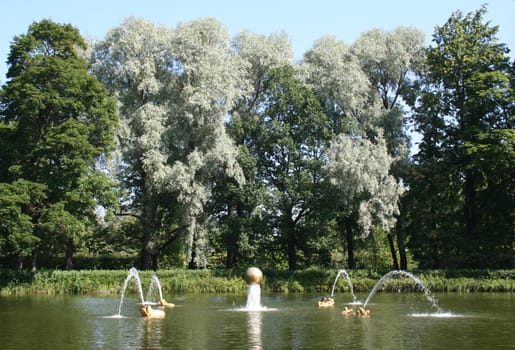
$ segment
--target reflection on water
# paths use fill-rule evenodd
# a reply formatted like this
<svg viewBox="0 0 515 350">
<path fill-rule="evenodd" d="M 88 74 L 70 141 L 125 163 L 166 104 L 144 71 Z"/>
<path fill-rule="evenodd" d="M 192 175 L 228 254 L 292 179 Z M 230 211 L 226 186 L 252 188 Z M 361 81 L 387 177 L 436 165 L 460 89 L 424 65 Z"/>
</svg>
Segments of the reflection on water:
<svg viewBox="0 0 515 350">
<path fill-rule="evenodd" d="M 353 349 L 445 349 L 458 347 L 467 349 L 506 348 L 513 343 L 513 326 L 515 322 L 515 297 L 514 293 L 442 294 L 438 296 L 441 305 L 450 311 L 436 315 L 423 296 L 417 293 L 403 294 L 377 293 L 369 307 L 372 312 L 371 318 L 343 317 L 340 312 L 347 304 L 337 302 L 333 309 L 319 309 L 316 305 L 317 296 L 304 294 L 264 296 L 262 302 L 274 312 L 235 312 L 234 305 L 245 303 L 245 297 L 240 295 L 182 295 L 175 298 L 180 306 L 166 311 L 166 319 L 147 319 L 140 316 L 137 296 L 127 298 L 122 317 L 114 318 L 120 298 L 80 297 L 0 297 L 0 320 L 4 321 L 0 329 L 0 349 L 173 349 Z"/>
<path fill-rule="evenodd" d="M 161 349 L 161 342 L 163 334 L 163 329 L 164 319 L 156 319 L 142 318 L 143 322 L 142 329 L 143 327 L 144 333 L 142 339 L 141 349 Z"/>
<path fill-rule="evenodd" d="M 249 349 L 256 350 L 261 350 L 262 348 L 261 332 L 262 326 L 262 313 L 258 311 L 251 311 L 247 313 L 248 317 L 248 324 L 247 328 L 249 345 Z"/>
</svg>

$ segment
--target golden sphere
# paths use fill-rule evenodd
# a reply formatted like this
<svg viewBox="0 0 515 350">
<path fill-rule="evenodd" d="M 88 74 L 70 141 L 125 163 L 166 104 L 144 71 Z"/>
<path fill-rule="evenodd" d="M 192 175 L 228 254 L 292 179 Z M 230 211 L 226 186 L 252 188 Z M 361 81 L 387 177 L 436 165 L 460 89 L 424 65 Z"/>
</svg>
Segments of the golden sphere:
<svg viewBox="0 0 515 350">
<path fill-rule="evenodd" d="M 259 268 L 255 267 L 252 267 L 248 268 L 245 274 L 244 278 L 248 285 L 249 284 L 260 284 L 263 280 L 263 274 L 261 270 Z"/>
</svg>

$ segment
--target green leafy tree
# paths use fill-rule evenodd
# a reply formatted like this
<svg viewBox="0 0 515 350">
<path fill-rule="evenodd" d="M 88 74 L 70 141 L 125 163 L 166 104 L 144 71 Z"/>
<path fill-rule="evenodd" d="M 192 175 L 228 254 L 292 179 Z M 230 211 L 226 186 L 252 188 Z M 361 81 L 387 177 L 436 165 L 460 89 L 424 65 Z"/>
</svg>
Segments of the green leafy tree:
<svg viewBox="0 0 515 350">
<path fill-rule="evenodd" d="M 41 203 L 45 198 L 44 190 L 45 186 L 41 184 L 36 184 L 22 179 L 9 183 L 0 183 L 0 212 L 2 219 L 0 222 L 0 254 L 13 258 L 13 267 L 18 270 L 23 269 L 23 258 L 31 254 L 41 242 L 40 237 L 36 236 L 33 226 L 33 217 L 37 215 L 36 211 L 41 207 Z"/>
<path fill-rule="evenodd" d="M 329 141 L 329 121 L 324 112 L 320 101 L 311 90 L 294 77 L 294 69 L 290 65 L 272 70 L 265 82 L 263 98 L 260 102 L 260 113 L 255 125 L 254 136 L 254 145 L 251 151 L 257 158 L 257 176 L 266 188 L 269 206 L 265 209 L 271 220 L 271 234 L 278 236 L 277 241 L 283 249 L 288 260 L 288 268 L 292 270 L 296 269 L 300 251 L 307 240 L 308 234 L 302 227 L 308 222 L 322 196 L 322 166 Z M 316 236 L 318 232 L 308 233 Z"/>
<path fill-rule="evenodd" d="M 216 190 L 217 199 L 214 203 L 214 210 L 221 219 L 220 244 L 226 252 L 225 266 L 229 268 L 243 265 L 256 264 L 260 266 L 266 266 L 268 262 L 272 263 L 270 244 L 270 237 L 264 234 L 270 230 L 268 213 L 262 209 L 267 206 L 266 187 L 258 176 L 257 154 L 253 152 L 256 140 L 256 124 L 259 120 L 260 106 L 265 90 L 265 83 L 273 69 L 290 64 L 293 59 L 293 49 L 287 36 L 283 33 L 267 35 L 257 34 L 245 31 L 237 35 L 232 41 L 232 46 L 242 73 L 240 83 L 243 88 L 230 114 L 230 119 L 227 126 L 229 134 L 238 147 L 238 161 L 246 179 L 245 184 L 239 186 L 232 178 L 225 181 L 218 181 L 219 185 Z"/>
<path fill-rule="evenodd" d="M 459 11 L 454 13 L 443 26 L 437 27 L 433 36 L 434 46 L 427 49 L 427 66 L 420 81 L 421 93 L 416 105 L 414 119 L 422 138 L 410 187 L 417 198 L 411 198 L 411 229 L 415 251 L 423 266 L 438 267 L 454 266 L 465 267 L 513 267 L 514 241 L 513 185 L 514 171 L 514 113 L 513 74 L 507 47 L 497 41 L 496 35 L 498 28 L 484 22 L 487 7 L 483 6 L 478 11 L 464 15 Z"/>
<path fill-rule="evenodd" d="M 22 179 L 44 188 L 44 200 L 37 201 L 37 207 L 31 210 L 32 234 L 42 240 L 42 247 L 46 240 L 57 239 L 60 251 L 66 251 L 66 267 L 71 268 L 74 246 L 69 242 L 83 240 L 89 230 L 76 228 L 96 224 L 95 208 L 99 205 L 111 206 L 114 196 L 110 193 L 112 183 L 97 167 L 98 162 L 112 149 L 113 132 L 117 121 L 116 107 L 113 99 L 109 98 L 105 89 L 96 78 L 88 73 L 87 62 L 79 56 L 86 46 L 77 29 L 69 25 L 56 24 L 48 19 L 31 24 L 27 33 L 14 38 L 8 58 L 8 80 L 2 89 L 0 122 L 4 131 L 8 131 L 4 149 L 0 152 L 0 161 L 5 167 L 2 173 L 2 181 L 8 183 Z M 58 215 L 46 215 L 56 207 L 72 221 L 78 222 L 82 225 L 64 225 L 57 231 L 58 224 L 49 226 L 48 220 L 60 219 Z M 44 234 L 42 229 L 44 223 L 48 229 Z"/>
</svg>

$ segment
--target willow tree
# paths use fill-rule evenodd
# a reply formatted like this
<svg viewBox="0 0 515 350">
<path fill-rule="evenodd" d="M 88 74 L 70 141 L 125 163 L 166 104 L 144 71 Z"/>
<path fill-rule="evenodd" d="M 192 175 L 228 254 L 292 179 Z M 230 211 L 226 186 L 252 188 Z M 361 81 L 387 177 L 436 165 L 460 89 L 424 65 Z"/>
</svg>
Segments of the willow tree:
<svg viewBox="0 0 515 350">
<path fill-rule="evenodd" d="M 324 101 L 326 111 L 331 117 L 334 135 L 345 134 L 374 139 L 385 138 L 389 153 L 396 159 L 392 172 L 400 179 L 400 159 L 405 164 L 407 160 L 408 140 L 406 133 L 407 120 L 403 105 L 412 94 L 412 80 L 422 61 L 423 34 L 417 29 L 400 27 L 391 32 L 375 29 L 365 32 L 350 46 L 331 36 L 322 37 L 304 56 L 301 66 L 305 80 Z M 344 236 L 350 253 L 353 254 L 352 242 L 348 233 L 350 228 L 358 228 L 357 222 L 350 223 L 348 218 L 345 214 L 341 221 L 341 230 L 347 232 Z M 399 266 L 397 260 L 392 231 L 387 235 L 395 267 Z M 406 260 L 403 248 L 403 238 L 399 234 L 397 239 L 401 257 L 401 265 L 406 267 Z M 350 209 L 341 207 L 341 212 L 346 212 Z"/>
<path fill-rule="evenodd" d="M 322 101 L 325 109 L 331 121 L 331 127 L 335 135 L 345 132 L 349 133 L 362 134 L 368 129 L 373 128 L 381 114 L 380 102 L 373 90 L 368 77 L 362 69 L 356 56 L 351 52 L 350 47 L 343 42 L 331 36 L 325 36 L 315 42 L 312 48 L 305 53 L 299 68 L 299 74 L 304 83 L 312 89 Z"/>
<path fill-rule="evenodd" d="M 22 193 L 18 193 L 23 214 L 30 216 L 34 235 L 42 242 L 33 249 L 33 258 L 40 248 L 46 248 L 51 255 L 64 251 L 66 258 L 65 268 L 71 268 L 73 253 L 91 233 L 96 223 L 95 207 L 100 204 L 110 206 L 112 182 L 96 167 L 98 160 L 112 149 L 113 133 L 117 119 L 115 101 L 109 97 L 105 89 L 95 77 L 89 74 L 87 62 L 81 56 L 80 51 L 85 49 L 86 45 L 78 30 L 70 25 L 61 25 L 48 20 L 32 23 L 27 33 L 14 38 L 8 58 L 8 80 L 2 89 L 0 122 L 6 135 L 5 146 L 0 152 L 1 163 L 5 166 L 2 172 L 2 181 L 9 183 L 18 181 L 21 185 L 16 191 L 36 189 L 37 199 L 27 201 Z"/>
<path fill-rule="evenodd" d="M 124 195 L 120 200 L 120 208 L 119 215 L 129 215 L 136 218 L 141 234 L 141 266 L 146 269 L 156 265 L 160 250 L 167 241 L 175 236 L 174 226 L 164 224 L 164 217 L 171 208 L 161 188 L 154 185 L 146 162 L 162 149 L 161 139 L 165 126 L 167 95 L 163 90 L 166 82 L 170 81 L 170 52 L 171 30 L 137 18 L 128 18 L 119 26 L 109 31 L 103 40 L 95 44 L 92 68 L 97 77 L 105 84 L 112 95 L 119 101 L 120 125 L 117 131 L 117 161 L 111 170 L 120 181 Z"/>
<path fill-rule="evenodd" d="M 478 11 L 464 15 L 459 11 L 452 14 L 445 24 L 436 28 L 433 38 L 434 45 L 426 49 L 427 63 L 420 80 L 421 93 L 415 105 L 415 124 L 422 137 L 420 151 L 416 157 L 415 178 L 410 186 L 419 197 L 411 202 L 411 223 L 412 239 L 417 257 L 423 261 L 424 266 L 436 267 L 455 266 L 486 267 L 513 267 L 514 232 L 513 209 L 514 120 L 513 67 L 508 55 L 509 49 L 495 38 L 499 28 L 484 21 L 486 9 L 483 5 Z"/>
<path fill-rule="evenodd" d="M 356 56 L 362 70 L 367 76 L 381 103 L 382 116 L 374 121 L 375 126 L 381 129 L 386 140 L 389 153 L 397 159 L 391 172 L 399 179 L 406 176 L 408 162 L 408 152 L 410 141 L 407 133 L 410 115 L 405 108 L 406 102 L 410 102 L 414 95 L 413 83 L 424 62 L 424 34 L 416 28 L 410 27 L 398 27 L 389 32 L 377 28 L 363 33 L 351 47 L 352 54 Z M 407 269 L 407 260 L 405 248 L 405 240 L 400 224 L 387 235 L 393 260 L 394 268 Z M 397 254 L 394 243 L 395 235 L 400 259 L 400 265 L 397 259 Z"/>
<path fill-rule="evenodd" d="M 316 41 L 311 49 L 305 53 L 300 66 L 301 75 L 305 83 L 310 86 L 323 103 L 325 112 L 329 119 L 331 132 L 330 141 L 336 141 L 338 135 L 365 135 L 372 130 L 376 130 L 376 125 L 382 114 L 380 99 L 378 97 L 366 74 L 361 68 L 360 62 L 345 43 L 331 36 L 326 36 Z M 347 251 L 348 262 L 354 267 L 354 245 L 355 233 L 359 228 L 357 215 L 349 215 L 354 212 L 354 203 L 338 200 L 339 194 L 334 191 L 334 187 L 328 187 L 326 205 L 332 208 L 335 221 L 338 239 Z"/>
<path fill-rule="evenodd" d="M 371 86 L 375 89 L 380 100 L 382 108 L 385 112 L 382 118 L 376 121 L 376 126 L 382 128 L 391 155 L 406 158 L 408 138 L 406 134 L 407 120 L 405 108 L 405 101 L 410 100 L 414 94 L 412 86 L 417 73 L 422 67 L 424 60 L 424 34 L 419 29 L 410 27 L 399 27 L 389 32 L 379 29 L 373 29 L 362 34 L 351 47 L 352 54 L 356 56 L 363 71 L 369 79 Z"/>
<path fill-rule="evenodd" d="M 171 115 L 170 126 L 166 134 L 166 144 L 169 150 L 166 165 L 161 168 L 165 187 L 177 194 L 181 217 L 181 224 L 186 226 L 185 239 L 190 267 L 205 266 L 209 245 L 209 227 L 213 219 L 204 212 L 204 207 L 211 195 L 216 181 L 220 174 L 235 179 L 238 184 L 244 183 L 245 179 L 237 160 L 237 150 L 232 140 L 226 132 L 225 121 L 228 114 L 240 92 L 240 68 L 230 47 L 230 38 L 226 27 L 212 18 L 207 18 L 180 25 L 176 28 L 173 38 L 173 54 L 180 67 L 170 86 L 171 98 Z"/>
<path fill-rule="evenodd" d="M 178 25 L 175 29 L 159 27 L 145 21 L 131 18 L 110 32 L 105 39 L 97 45 L 95 71 L 121 103 L 121 113 L 125 128 L 119 137 L 125 183 L 129 195 L 132 212 L 138 216 L 143 229 L 142 246 L 142 268 L 157 268 L 157 258 L 162 250 L 173 240 L 180 239 L 184 246 L 187 259 L 193 266 L 205 266 L 209 248 L 208 228 L 212 221 L 203 208 L 211 196 L 211 189 L 216 178 L 221 173 L 243 181 L 235 156 L 236 150 L 225 131 L 224 121 L 236 95 L 239 72 L 231 51 L 229 36 L 225 27 L 213 19 L 204 19 Z"/>
<path fill-rule="evenodd" d="M 388 153 L 384 138 L 380 137 L 375 141 L 360 137 L 347 136 L 343 134 L 331 145 L 328 154 L 329 161 L 327 167 L 331 182 L 335 187 L 336 198 L 340 203 L 343 210 L 345 226 L 347 231 L 348 251 L 348 268 L 355 268 L 354 256 L 352 251 L 353 225 L 355 221 L 359 223 L 363 237 L 368 236 L 372 227 L 376 226 L 381 227 L 386 233 L 392 229 L 396 220 L 395 216 L 399 214 L 399 198 L 405 190 L 402 182 L 395 179 L 390 173 L 394 159 Z"/>
</svg>

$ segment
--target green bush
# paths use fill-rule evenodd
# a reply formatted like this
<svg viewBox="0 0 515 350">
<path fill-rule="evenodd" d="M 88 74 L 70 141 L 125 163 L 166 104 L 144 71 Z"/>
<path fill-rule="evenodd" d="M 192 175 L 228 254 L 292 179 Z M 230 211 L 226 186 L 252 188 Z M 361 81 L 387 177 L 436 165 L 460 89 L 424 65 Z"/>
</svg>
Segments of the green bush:
<svg viewBox="0 0 515 350">
<path fill-rule="evenodd" d="M 19 272 L 10 270 L 0 269 L 0 294 L 5 295 L 36 294 L 70 294 L 113 295 L 120 294 L 124 282 L 129 270 L 80 270 L 76 271 L 44 270 L 33 273 L 26 271 Z M 195 293 L 246 293 L 247 287 L 243 278 L 244 270 L 200 270 L 171 269 L 156 271 L 139 271 L 142 287 L 146 291 L 154 274 L 158 276 L 164 294 Z M 422 271 L 412 272 L 433 292 L 515 292 L 515 270 L 447 270 Z M 288 271 L 264 270 L 263 293 L 330 293 L 339 270 L 308 269 L 300 271 Z M 387 271 L 352 270 L 348 272 L 355 292 L 369 292 L 377 282 Z M 404 277 L 393 277 L 386 280 L 380 290 L 388 292 L 393 291 L 414 292 L 420 289 L 411 279 Z M 349 292 L 349 287 L 344 278 L 340 278 L 335 288 L 335 292 Z M 130 283 L 127 293 L 136 293 L 137 289 L 134 283 Z"/>
</svg>

